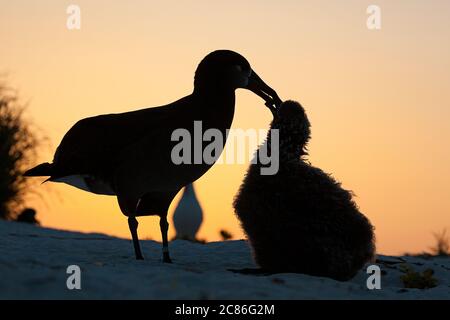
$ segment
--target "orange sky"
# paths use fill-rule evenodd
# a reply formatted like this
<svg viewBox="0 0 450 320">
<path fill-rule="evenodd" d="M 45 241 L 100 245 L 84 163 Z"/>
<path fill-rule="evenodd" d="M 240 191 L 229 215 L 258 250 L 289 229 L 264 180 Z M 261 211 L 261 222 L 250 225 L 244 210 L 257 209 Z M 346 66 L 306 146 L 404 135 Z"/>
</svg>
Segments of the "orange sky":
<svg viewBox="0 0 450 320">
<path fill-rule="evenodd" d="M 42 150 L 42 160 L 48 161 L 63 135 L 77 119 L 97 114 L 127 111 L 167 103 L 191 92 L 194 71 L 200 59 L 210 51 L 220 48 L 232 49 L 244 55 L 263 79 L 279 92 L 282 98 L 300 100 L 312 121 L 311 162 L 332 174 L 357 195 L 356 202 L 376 227 L 379 252 L 394 254 L 428 249 L 433 242 L 432 232 L 450 226 L 450 168 L 450 125 L 450 2 L 446 0 L 363 1 L 359 0 L 329 1 L 198 1 L 116 1 L 0 0 L 0 72 L 7 72 L 10 84 L 18 88 L 22 98 L 30 102 L 29 114 L 51 139 L 51 148 Z M 129 238 L 127 223 L 113 198 L 93 195 L 59 184 L 41 188 L 47 205 L 37 200 L 32 204 L 39 208 L 39 218 L 45 226 L 74 230 L 102 232 Z M 214 167 L 195 184 L 205 212 L 205 220 L 199 236 L 210 240 L 219 240 L 218 231 L 224 227 L 240 239 L 243 235 L 230 205 L 248 165 L 220 165 Z M 234 128 L 268 128 L 270 114 L 259 98 L 249 92 L 238 90 Z M 378 4 L 382 11 L 382 30 L 373 32 L 366 28 L 366 9 L 369 4 Z M 73 2 L 81 7 L 81 30 L 69 31 L 66 27 L 66 8 Z M 140 218 L 140 236 L 160 239 L 157 217 Z"/>
</svg>

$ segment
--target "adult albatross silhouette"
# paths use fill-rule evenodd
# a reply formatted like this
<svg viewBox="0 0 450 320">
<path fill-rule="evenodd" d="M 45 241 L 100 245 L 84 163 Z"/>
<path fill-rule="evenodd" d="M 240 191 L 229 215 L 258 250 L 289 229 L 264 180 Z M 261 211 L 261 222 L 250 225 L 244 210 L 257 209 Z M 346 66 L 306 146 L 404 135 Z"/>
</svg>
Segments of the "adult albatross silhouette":
<svg viewBox="0 0 450 320">
<path fill-rule="evenodd" d="M 240 88 L 249 89 L 265 100 L 267 106 L 272 112 L 282 103 L 276 92 L 263 82 L 251 68 L 249 62 L 238 53 L 227 50 L 218 50 L 209 54 L 200 62 L 195 73 L 193 93 L 167 105 L 123 113 L 101 115 L 80 120 L 66 133 L 56 151 L 52 163 L 43 163 L 27 171 L 24 176 L 51 176 L 45 181 L 62 182 L 92 193 L 117 196 L 119 206 L 123 214 L 128 217 L 128 222 L 134 245 L 136 259 L 143 259 L 137 232 L 138 227 L 137 216 L 156 215 L 160 217 L 160 224 L 163 246 L 163 262 L 170 262 L 167 234 L 169 225 L 167 221 L 167 212 L 171 202 L 180 189 L 201 177 L 213 164 L 202 161 L 188 162 L 177 164 L 172 160 L 172 150 L 178 142 L 171 139 L 175 129 L 187 130 L 194 138 L 194 122 L 201 121 L 203 131 L 214 128 L 223 132 L 223 146 L 226 139 L 226 129 L 230 128 L 233 119 L 235 106 L 235 89 Z M 192 144 L 191 154 L 200 152 Z"/>
</svg>

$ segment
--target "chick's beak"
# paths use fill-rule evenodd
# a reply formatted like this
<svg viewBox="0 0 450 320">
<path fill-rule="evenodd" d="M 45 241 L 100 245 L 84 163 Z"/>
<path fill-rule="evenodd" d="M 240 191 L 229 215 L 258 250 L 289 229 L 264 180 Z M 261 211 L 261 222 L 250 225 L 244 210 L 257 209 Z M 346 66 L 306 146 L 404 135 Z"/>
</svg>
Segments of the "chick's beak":
<svg viewBox="0 0 450 320">
<path fill-rule="evenodd" d="M 265 105 L 273 112 L 281 105 L 282 101 L 274 90 L 270 87 L 258 76 L 256 72 L 252 71 L 249 77 L 247 86 L 245 88 L 253 92 L 266 101 Z"/>
</svg>

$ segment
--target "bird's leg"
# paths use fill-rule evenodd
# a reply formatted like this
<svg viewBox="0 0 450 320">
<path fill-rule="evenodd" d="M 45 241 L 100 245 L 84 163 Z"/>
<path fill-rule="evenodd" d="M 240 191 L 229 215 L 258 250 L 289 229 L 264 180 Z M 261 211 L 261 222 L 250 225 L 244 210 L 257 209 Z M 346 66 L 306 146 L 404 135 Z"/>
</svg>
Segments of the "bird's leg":
<svg viewBox="0 0 450 320">
<path fill-rule="evenodd" d="M 160 219 L 160 228 L 162 236 L 163 246 L 162 251 L 163 249 L 163 262 L 168 263 L 172 263 L 171 259 L 170 259 L 168 243 L 168 238 L 167 236 L 169 225 L 167 221 L 167 217 L 165 216 L 161 216 Z"/>
<path fill-rule="evenodd" d="M 138 260 L 142 260 L 144 259 L 140 248 L 139 240 L 137 231 L 138 227 L 138 222 L 135 216 L 129 216 L 128 219 L 129 228 L 132 236 L 133 242 L 136 258 Z"/>
</svg>

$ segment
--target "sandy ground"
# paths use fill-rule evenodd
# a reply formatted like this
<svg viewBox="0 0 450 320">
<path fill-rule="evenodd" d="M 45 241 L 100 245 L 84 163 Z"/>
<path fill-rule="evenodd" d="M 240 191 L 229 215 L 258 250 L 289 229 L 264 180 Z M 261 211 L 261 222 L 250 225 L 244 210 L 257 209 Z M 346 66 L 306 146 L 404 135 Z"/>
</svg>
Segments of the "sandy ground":
<svg viewBox="0 0 450 320">
<path fill-rule="evenodd" d="M 367 275 L 364 269 L 350 282 L 340 282 L 329 279 L 298 274 L 280 274 L 268 276 L 259 276 L 235 274 L 226 269 L 255 268 L 247 242 L 243 241 L 211 242 L 205 245 L 178 240 L 170 243 L 170 249 L 174 264 L 162 264 L 160 255 L 161 249 L 160 244 L 153 241 L 141 241 L 146 261 L 135 261 L 131 241 L 98 234 L 86 234 L 54 230 L 17 223 L 0 221 L 0 299 L 7 299 L 450 299 L 450 258 L 441 258 L 425 259 L 414 257 L 402 257 L 408 265 L 419 271 L 429 268 L 434 270 L 438 286 L 431 289 L 405 289 L 400 279 L 402 263 L 380 266 L 383 271 L 380 290 L 368 290 L 366 285 Z M 69 265 L 78 265 L 81 269 L 81 290 L 68 290 L 65 282 L 69 276 L 66 272 Z M 384 260 L 393 262 L 400 261 L 398 257 L 379 256 Z"/>
</svg>

